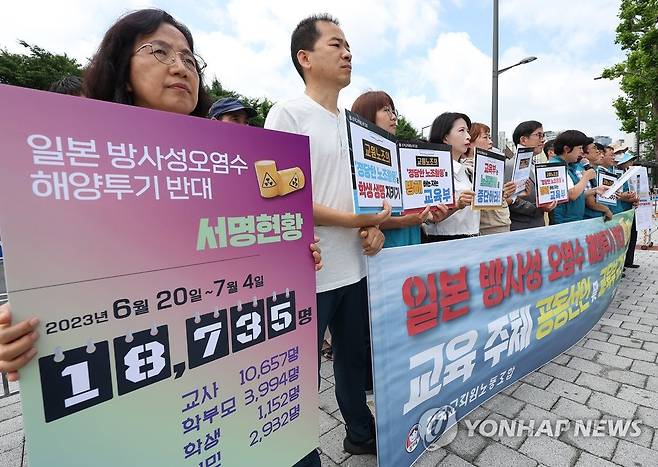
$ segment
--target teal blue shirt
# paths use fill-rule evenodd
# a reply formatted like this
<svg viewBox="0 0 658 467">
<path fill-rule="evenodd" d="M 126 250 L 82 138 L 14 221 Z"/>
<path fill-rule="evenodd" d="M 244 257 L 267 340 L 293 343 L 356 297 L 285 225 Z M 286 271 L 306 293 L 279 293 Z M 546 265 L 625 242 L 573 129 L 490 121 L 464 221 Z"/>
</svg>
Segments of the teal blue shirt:
<svg viewBox="0 0 658 467">
<path fill-rule="evenodd" d="M 414 245 L 421 244 L 420 226 L 411 226 L 411 227 L 407 227 L 385 230 L 383 232 L 385 239 L 384 248 Z"/>
<path fill-rule="evenodd" d="M 584 219 L 585 211 L 585 197 L 584 192 L 575 200 L 560 204 L 553 210 L 552 214 L 553 224 L 559 224 L 582 220 Z M 575 186 L 580 180 L 577 172 L 578 168 L 575 164 L 567 164 L 567 174 L 571 179 Z M 555 155 L 549 162 L 558 162 L 563 163 L 566 161 Z"/>
<path fill-rule="evenodd" d="M 604 212 L 597 211 L 585 206 L 585 210 L 584 217 L 585 219 L 602 217 Z M 598 166 L 595 170 L 597 173 L 597 177 L 591 180 L 590 179 L 590 184 L 591 188 L 596 188 L 598 184 L 598 173 L 600 169 Z M 581 177 L 584 170 L 584 167 L 580 164 L 579 164 L 582 168 L 580 173 Z"/>
</svg>

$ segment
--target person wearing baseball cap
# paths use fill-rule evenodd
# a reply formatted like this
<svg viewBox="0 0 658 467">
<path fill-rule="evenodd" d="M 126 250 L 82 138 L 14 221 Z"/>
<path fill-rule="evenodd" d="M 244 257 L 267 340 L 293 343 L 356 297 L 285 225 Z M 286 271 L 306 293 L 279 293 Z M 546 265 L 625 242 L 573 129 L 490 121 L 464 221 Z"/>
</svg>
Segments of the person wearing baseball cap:
<svg viewBox="0 0 658 467">
<path fill-rule="evenodd" d="M 617 143 L 611 146 L 616 157 L 618 154 L 625 153 L 629 149 L 627 145 L 624 145 L 620 143 Z"/>
<path fill-rule="evenodd" d="M 582 220 L 585 214 L 586 196 L 593 194 L 596 189 L 588 188 L 590 180 L 596 177 L 596 172 L 591 168 L 582 172 L 583 177 L 579 176 L 577 162 L 583 155 L 583 149 L 593 142 L 593 138 L 588 137 L 579 130 L 567 130 L 558 135 L 554 143 L 555 156 L 549 162 L 567 163 L 567 176 L 568 202 L 560 204 L 550 213 L 551 224 L 558 224 Z"/>
<path fill-rule="evenodd" d="M 249 120 L 257 115 L 256 111 L 252 108 L 243 104 L 238 99 L 231 97 L 218 99 L 211 107 L 209 113 L 209 118 L 225 122 L 246 125 L 248 125 Z"/>
</svg>

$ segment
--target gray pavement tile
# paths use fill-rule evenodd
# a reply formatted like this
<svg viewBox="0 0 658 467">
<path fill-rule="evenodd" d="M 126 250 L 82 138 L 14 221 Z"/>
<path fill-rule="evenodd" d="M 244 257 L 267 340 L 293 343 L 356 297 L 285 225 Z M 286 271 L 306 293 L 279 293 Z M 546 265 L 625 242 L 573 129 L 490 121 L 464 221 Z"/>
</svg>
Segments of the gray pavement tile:
<svg viewBox="0 0 658 467">
<path fill-rule="evenodd" d="M 321 454 L 320 456 L 321 464 L 322 467 L 336 467 L 339 465 L 334 462 L 327 456 L 325 454 Z"/>
<path fill-rule="evenodd" d="M 550 362 L 539 369 L 540 372 L 566 381 L 572 382 L 576 380 L 580 373 L 580 371 L 567 367 Z"/>
<path fill-rule="evenodd" d="M 616 394 L 620 386 L 620 384 L 605 378 L 586 373 L 581 373 L 577 380 L 576 379 L 575 384 L 583 386 L 593 390 L 606 393 L 612 395 Z"/>
<path fill-rule="evenodd" d="M 589 360 L 593 360 L 597 355 L 597 351 L 591 349 L 587 349 L 583 347 L 578 345 L 574 345 L 565 352 L 567 355 L 574 356 Z"/>
<path fill-rule="evenodd" d="M 548 386 L 553 379 L 554 378 L 545 374 L 536 371 L 531 373 L 530 373 L 524 377 L 521 381 L 532 385 L 539 388 L 544 389 Z"/>
<path fill-rule="evenodd" d="M 562 396 L 554 406 L 551 412 L 562 418 L 570 420 L 596 420 L 601 417 L 601 413 L 599 410 L 593 409 L 584 405 L 563 397 Z"/>
<path fill-rule="evenodd" d="M 648 376 L 640 374 L 632 371 L 616 369 L 606 369 L 602 376 L 610 380 L 619 382 L 640 387 L 645 387 Z"/>
<path fill-rule="evenodd" d="M 615 467 L 618 465 L 603 459 L 599 457 L 593 455 L 586 452 L 582 452 L 577 462 L 574 467 Z"/>
<path fill-rule="evenodd" d="M 376 456 L 372 455 L 361 455 L 355 456 L 353 455 L 343 462 L 340 466 L 351 467 L 377 467 L 377 460 Z"/>
<path fill-rule="evenodd" d="M 553 359 L 552 362 L 561 365 L 567 365 L 571 357 L 568 355 L 564 354 L 560 354 Z"/>
<path fill-rule="evenodd" d="M 573 447 L 559 440 L 546 436 L 528 437 L 519 449 L 520 452 L 531 458 L 551 467 L 564 467 L 571 466 L 578 456 L 578 451 Z"/>
<path fill-rule="evenodd" d="M 637 408 L 636 404 L 603 393 L 595 392 L 592 394 L 587 402 L 587 406 L 618 417 L 625 418 L 623 417 L 629 418 L 633 417 Z"/>
<path fill-rule="evenodd" d="M 460 427 L 454 440 L 444 448 L 457 455 L 461 458 L 469 462 L 473 461 L 489 442 L 488 439 L 478 434 L 477 430 L 471 435 L 469 435 L 469 431 Z"/>
<path fill-rule="evenodd" d="M 328 414 L 324 410 L 320 410 L 319 425 L 319 432 L 321 436 L 334 428 L 341 423 L 338 419 Z"/>
<path fill-rule="evenodd" d="M 580 450 L 586 451 L 592 454 L 600 456 L 606 459 L 611 459 L 618 441 L 617 438 L 609 436 L 585 436 L 581 431 L 577 432 L 573 426 L 560 435 L 560 440 Z"/>
<path fill-rule="evenodd" d="M 646 407 L 638 407 L 637 412 L 635 418 L 641 420 L 645 424 L 657 429 L 658 429 L 658 410 L 653 409 Z"/>
<path fill-rule="evenodd" d="M 21 445 L 8 451 L 0 452 L 0 465 L 6 467 L 20 467 L 22 462 L 23 454 L 23 446 Z"/>
<path fill-rule="evenodd" d="M 494 436 L 488 436 L 488 438 L 496 443 L 501 443 L 504 445 L 517 450 L 527 437 L 527 434 L 516 435 L 515 433 L 508 436 L 507 432 L 499 429 L 499 430 Z M 489 420 L 493 420 L 500 424 L 502 422 L 510 422 L 510 419 L 501 415 L 496 413 L 492 413 L 486 418 Z M 514 418 L 514 420 L 524 420 L 520 418 Z M 479 425 L 475 425 L 476 428 Z M 469 428 L 465 427 L 463 428 L 467 429 Z"/>
<path fill-rule="evenodd" d="M 566 366 L 572 369 L 588 373 L 595 375 L 601 375 L 605 368 L 604 366 L 594 362 L 577 357 L 573 357 Z"/>
<path fill-rule="evenodd" d="M 506 416 L 512 419 L 520 412 L 524 405 L 524 403 L 505 394 L 498 394 L 482 404 L 484 407 L 492 411 Z"/>
<path fill-rule="evenodd" d="M 610 334 L 618 336 L 627 337 L 631 335 L 631 330 L 620 328 L 621 322 L 619 322 L 616 326 L 608 325 L 602 325 L 601 330 Z M 598 322 L 603 324 L 603 318 Z"/>
<path fill-rule="evenodd" d="M 633 338 L 626 337 L 614 335 L 609 338 L 608 342 L 621 345 L 621 346 L 625 347 L 638 348 L 642 348 L 643 341 Z"/>
<path fill-rule="evenodd" d="M 558 400 L 559 396 L 550 392 L 524 383 L 514 392 L 513 397 L 528 403 L 534 404 L 545 409 L 550 409 L 557 400 Z M 555 381 L 554 379 L 551 384 Z"/>
<path fill-rule="evenodd" d="M 614 435 L 619 439 L 623 439 L 629 442 L 645 447 L 650 447 L 654 434 L 656 430 L 652 427 L 641 423 L 635 425 L 631 425 L 629 429 L 627 425 L 633 421 L 630 419 L 621 419 L 617 417 L 613 417 L 608 415 L 604 415 L 601 420 L 611 420 L 616 425 L 617 429 L 616 433 L 609 433 Z M 628 428 L 624 433 L 624 427 Z M 611 426 L 610 429 L 615 430 Z"/>
<path fill-rule="evenodd" d="M 655 362 L 657 354 L 653 352 L 646 350 L 641 349 L 629 348 L 622 347 L 618 352 L 618 355 L 627 357 L 632 359 L 644 361 L 649 362 Z"/>
<path fill-rule="evenodd" d="M 340 464 L 347 459 L 351 455 L 343 450 L 343 441 L 345 437 L 345 430 L 343 425 L 339 425 L 334 428 L 320 437 L 320 445 L 322 452 L 334 462 Z"/>
<path fill-rule="evenodd" d="M 20 415 L 0 422 L 0 436 L 19 431 L 23 430 L 23 426 L 22 415 Z"/>
<path fill-rule="evenodd" d="M 425 451 L 418 459 L 414 465 L 414 467 L 436 467 L 442 465 L 441 461 L 448 455 L 448 452 L 441 448 L 434 451 Z"/>
<path fill-rule="evenodd" d="M 336 400 L 335 391 L 333 387 L 319 394 L 319 408 L 329 414 L 331 414 L 338 410 L 338 405 Z"/>
<path fill-rule="evenodd" d="M 627 385 L 623 385 L 617 395 L 618 398 L 623 399 L 642 406 L 658 409 L 658 393 L 656 392 L 650 391 Z"/>
<path fill-rule="evenodd" d="M 443 459 L 437 467 L 470 467 L 474 465 L 461 458 L 454 454 L 450 454 Z"/>
<path fill-rule="evenodd" d="M 508 467 L 510 464 L 516 467 L 533 467 L 537 465 L 536 461 L 527 457 L 524 455 L 519 453 L 514 450 L 500 444 L 492 443 L 483 450 L 473 463 L 477 466 L 484 467 Z"/>
<path fill-rule="evenodd" d="M 620 440 L 614 455 L 612 461 L 623 466 L 632 467 L 654 467 L 658 466 L 658 457 L 655 451 L 637 445 L 624 440 Z"/>
<path fill-rule="evenodd" d="M 557 379 L 554 379 L 545 390 L 551 392 L 560 396 L 565 397 L 584 404 L 591 393 L 591 390 L 572 383 Z"/>
<path fill-rule="evenodd" d="M 633 360 L 630 358 L 615 355 L 605 352 L 598 352 L 595 358 L 595 361 L 604 365 L 617 368 L 624 369 L 629 369 L 633 363 Z"/>
<path fill-rule="evenodd" d="M 646 383 L 646 389 L 651 391 L 658 392 L 658 377 L 648 377 L 648 379 Z"/>
<path fill-rule="evenodd" d="M 23 446 L 24 442 L 24 431 L 16 431 L 0 436 L 0 452 L 5 452 L 10 450 L 15 449 L 20 446 Z"/>
</svg>

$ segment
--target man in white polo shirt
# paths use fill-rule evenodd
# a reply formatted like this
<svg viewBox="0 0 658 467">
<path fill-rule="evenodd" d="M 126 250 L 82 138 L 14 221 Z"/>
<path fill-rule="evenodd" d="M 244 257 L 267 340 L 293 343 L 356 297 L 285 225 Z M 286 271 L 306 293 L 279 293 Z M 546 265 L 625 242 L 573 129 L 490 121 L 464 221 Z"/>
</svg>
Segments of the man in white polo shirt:
<svg viewBox="0 0 658 467">
<path fill-rule="evenodd" d="M 317 273 L 318 339 L 318 355 L 327 325 L 331 331 L 332 339 L 336 398 L 346 425 L 345 450 L 353 454 L 376 454 L 374 422 L 365 397 L 366 369 L 369 363 L 366 348 L 368 306 L 364 255 L 374 255 L 382 249 L 384 237 L 377 226 L 390 216 L 390 206 L 378 214 L 356 215 L 353 210 L 351 174 L 347 141 L 341 130 L 341 118 L 337 103 L 339 91 L 351 82 L 351 55 L 347 41 L 336 20 L 328 15 L 317 15 L 302 20 L 291 36 L 291 54 L 293 63 L 305 84 L 305 93 L 295 99 L 275 105 L 267 116 L 265 127 L 309 136 L 310 140 L 313 194 L 313 209 L 316 231 L 322 246 L 324 268 Z"/>
</svg>

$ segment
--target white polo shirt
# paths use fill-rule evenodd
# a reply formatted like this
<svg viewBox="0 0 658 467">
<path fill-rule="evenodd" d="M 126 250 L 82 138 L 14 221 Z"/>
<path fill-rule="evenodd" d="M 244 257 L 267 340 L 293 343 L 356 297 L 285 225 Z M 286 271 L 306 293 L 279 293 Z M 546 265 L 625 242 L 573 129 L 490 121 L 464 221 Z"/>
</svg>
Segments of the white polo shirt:
<svg viewBox="0 0 658 467">
<path fill-rule="evenodd" d="M 310 142 L 313 202 L 345 212 L 354 212 L 348 144 L 342 128 L 340 116 L 329 111 L 305 94 L 298 98 L 274 105 L 266 118 L 265 128 L 309 136 Z M 366 275 L 365 261 L 358 229 L 330 226 L 316 226 L 315 231 L 320 240 L 320 246 L 322 251 L 323 267 L 316 275 L 317 283 L 316 289 L 318 293 L 335 289 L 358 282 Z"/>
</svg>

